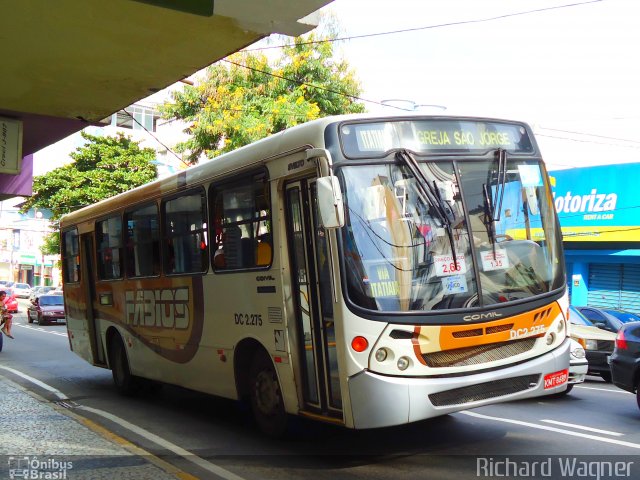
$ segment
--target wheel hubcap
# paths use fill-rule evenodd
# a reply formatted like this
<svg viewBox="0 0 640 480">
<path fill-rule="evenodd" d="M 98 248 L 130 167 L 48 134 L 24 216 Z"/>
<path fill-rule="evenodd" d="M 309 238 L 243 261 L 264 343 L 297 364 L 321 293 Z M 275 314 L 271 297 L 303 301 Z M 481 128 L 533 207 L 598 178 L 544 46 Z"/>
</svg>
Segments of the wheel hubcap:
<svg viewBox="0 0 640 480">
<path fill-rule="evenodd" d="M 262 371 L 257 375 L 255 387 L 256 395 L 256 403 L 261 412 L 271 415 L 276 413 L 280 402 L 280 398 L 277 381 L 272 372 Z"/>
</svg>

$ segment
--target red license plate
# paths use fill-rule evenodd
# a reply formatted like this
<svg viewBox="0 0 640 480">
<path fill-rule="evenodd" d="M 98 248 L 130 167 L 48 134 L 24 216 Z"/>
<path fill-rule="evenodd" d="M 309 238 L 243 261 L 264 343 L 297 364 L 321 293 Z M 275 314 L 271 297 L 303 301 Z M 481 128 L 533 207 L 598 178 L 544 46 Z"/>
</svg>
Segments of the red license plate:
<svg viewBox="0 0 640 480">
<path fill-rule="evenodd" d="M 549 374 L 544 376 L 544 389 L 548 389 L 556 387 L 561 385 L 567 382 L 568 378 L 568 369 L 564 369 L 564 370 Z"/>
</svg>

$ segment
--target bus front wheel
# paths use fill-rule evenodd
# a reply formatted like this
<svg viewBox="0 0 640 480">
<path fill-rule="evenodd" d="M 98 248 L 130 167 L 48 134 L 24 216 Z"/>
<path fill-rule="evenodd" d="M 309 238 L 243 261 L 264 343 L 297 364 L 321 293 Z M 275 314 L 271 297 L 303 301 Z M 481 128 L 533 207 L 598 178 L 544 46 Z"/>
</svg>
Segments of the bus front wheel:
<svg viewBox="0 0 640 480">
<path fill-rule="evenodd" d="M 136 392 L 137 388 L 137 384 L 136 377 L 131 374 L 123 341 L 119 335 L 115 335 L 109 347 L 109 362 L 111 367 L 114 383 L 118 392 L 128 396 Z"/>
<path fill-rule="evenodd" d="M 281 436 L 285 433 L 287 424 L 287 415 L 284 407 L 284 403 L 281 390 L 275 369 L 268 355 L 261 351 L 256 353 L 253 359 L 250 371 L 250 394 L 252 411 L 256 422 L 261 431 L 270 436 L 277 437 Z"/>
</svg>

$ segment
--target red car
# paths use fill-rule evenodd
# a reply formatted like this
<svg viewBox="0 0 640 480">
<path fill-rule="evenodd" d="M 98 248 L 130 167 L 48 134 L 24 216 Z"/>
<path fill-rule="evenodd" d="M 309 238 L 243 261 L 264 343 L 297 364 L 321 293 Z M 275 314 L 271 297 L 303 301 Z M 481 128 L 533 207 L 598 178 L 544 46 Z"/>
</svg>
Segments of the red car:
<svg viewBox="0 0 640 480">
<path fill-rule="evenodd" d="M 40 325 L 52 323 L 66 323 L 65 314 L 64 299 L 62 295 L 45 294 L 38 297 L 27 309 L 27 318 L 29 323 L 33 323 L 35 321 Z"/>
<path fill-rule="evenodd" d="M 15 296 L 13 294 L 11 295 L 6 297 L 4 301 L 4 303 L 9 313 L 18 313 L 18 302 Z"/>
</svg>

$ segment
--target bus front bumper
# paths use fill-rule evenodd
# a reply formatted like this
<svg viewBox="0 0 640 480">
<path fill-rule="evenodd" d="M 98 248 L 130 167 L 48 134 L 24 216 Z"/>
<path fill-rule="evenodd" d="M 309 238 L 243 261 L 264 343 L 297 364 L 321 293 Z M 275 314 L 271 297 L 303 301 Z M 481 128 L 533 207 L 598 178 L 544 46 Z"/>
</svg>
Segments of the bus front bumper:
<svg viewBox="0 0 640 480">
<path fill-rule="evenodd" d="M 396 377 L 379 375 L 368 370 L 355 375 L 348 380 L 353 422 L 351 427 L 360 429 L 384 427 L 408 423 L 490 404 L 535 397 L 562 392 L 568 387 L 566 381 L 556 386 L 545 388 L 545 376 L 564 370 L 569 368 L 569 354 L 570 342 L 567 338 L 560 347 L 548 353 L 520 364 L 486 372 L 460 377 Z"/>
</svg>

